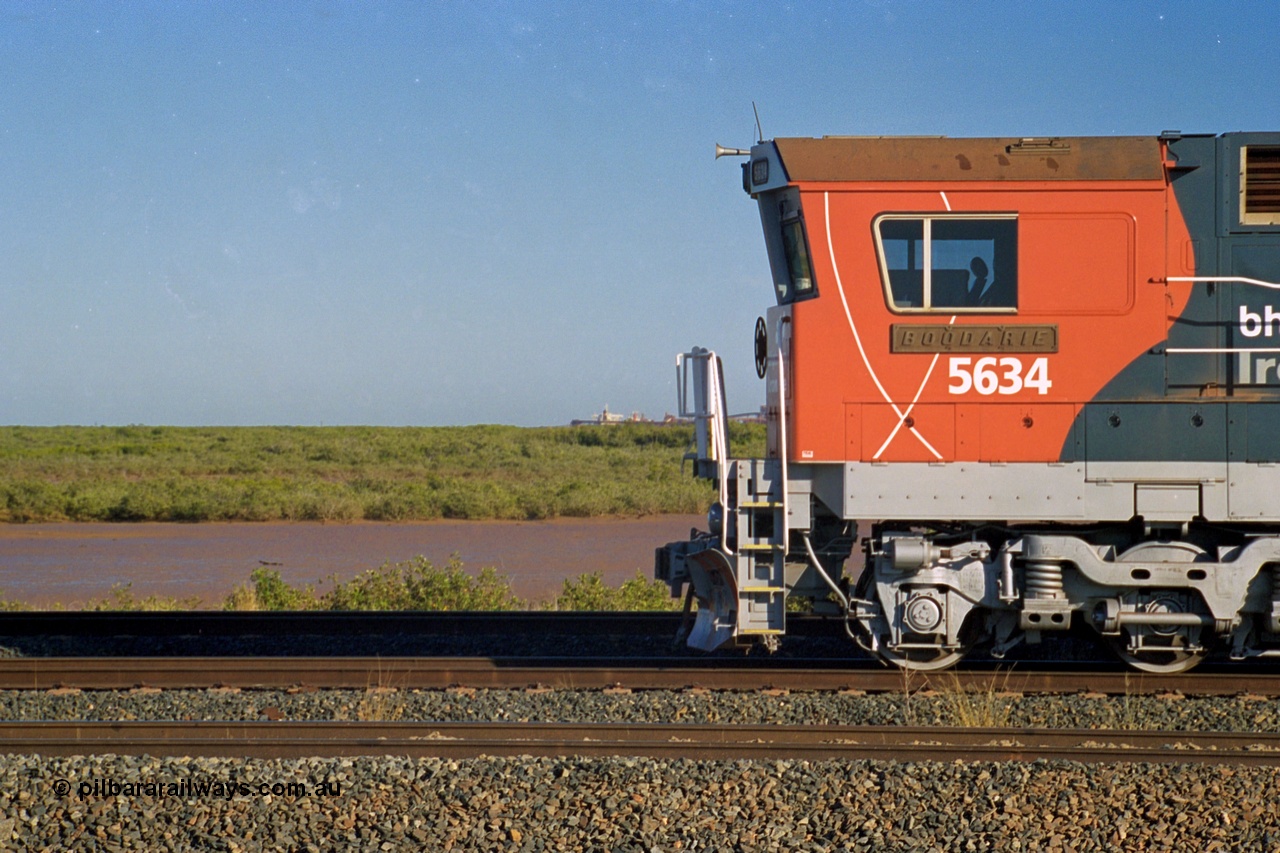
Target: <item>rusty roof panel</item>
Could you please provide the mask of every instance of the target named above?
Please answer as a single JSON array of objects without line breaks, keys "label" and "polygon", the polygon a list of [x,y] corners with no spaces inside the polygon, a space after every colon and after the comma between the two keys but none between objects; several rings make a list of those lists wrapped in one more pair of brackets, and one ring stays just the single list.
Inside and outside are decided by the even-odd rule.
[{"label": "rusty roof panel", "polygon": [[1006,138],[886,137],[828,137],[820,138],[784,138],[774,140],[791,181],[991,181],[1086,180],[1161,180],[1164,174],[1160,141],[1155,137],[1063,137],[1028,139]]}]

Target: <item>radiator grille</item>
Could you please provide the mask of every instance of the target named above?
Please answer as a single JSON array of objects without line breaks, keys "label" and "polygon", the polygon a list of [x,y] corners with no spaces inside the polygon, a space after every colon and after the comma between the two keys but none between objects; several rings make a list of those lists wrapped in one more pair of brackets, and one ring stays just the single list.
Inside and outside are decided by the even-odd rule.
[{"label": "radiator grille", "polygon": [[1244,151],[1244,167],[1242,177],[1242,221],[1246,223],[1259,223],[1272,224],[1280,222],[1280,146],[1248,146]]}]

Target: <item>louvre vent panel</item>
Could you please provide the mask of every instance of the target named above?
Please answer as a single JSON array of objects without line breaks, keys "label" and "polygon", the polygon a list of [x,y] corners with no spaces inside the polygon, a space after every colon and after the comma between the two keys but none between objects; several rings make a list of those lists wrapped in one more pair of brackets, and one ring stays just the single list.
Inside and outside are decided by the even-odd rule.
[{"label": "louvre vent panel", "polygon": [[1250,214],[1269,213],[1280,213],[1280,147],[1250,146],[1246,152],[1245,197],[1245,211]]}]

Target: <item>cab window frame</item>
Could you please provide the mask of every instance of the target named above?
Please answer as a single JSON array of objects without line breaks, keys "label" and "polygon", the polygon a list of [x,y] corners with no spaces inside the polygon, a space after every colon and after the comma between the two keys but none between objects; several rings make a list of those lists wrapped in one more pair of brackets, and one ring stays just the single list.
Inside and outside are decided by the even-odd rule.
[{"label": "cab window frame", "polygon": [[[778,231],[782,253],[782,260],[787,276],[786,288],[778,293],[778,304],[783,305],[815,298],[819,295],[813,264],[813,256],[810,250],[807,229],[802,213],[798,210],[781,213],[778,222]],[[797,277],[803,280],[803,276],[798,276],[797,262],[802,265],[807,275],[808,286],[801,290],[797,285]]]},{"label": "cab window frame", "polygon": [[[1018,310],[1018,214],[1014,212],[911,212],[895,211],[878,214],[872,221],[872,233],[883,294],[887,309],[896,314],[1016,314]],[[979,254],[972,259],[973,266],[964,270],[938,267],[933,256],[934,242],[953,242],[959,244],[973,240],[951,236],[935,237],[932,230],[935,223],[981,223],[986,222],[1008,222],[1012,228],[992,227],[990,236],[981,235],[981,242],[990,242],[989,259],[983,262]],[[965,287],[972,287],[980,275],[986,274],[993,299],[1004,296],[993,304],[972,304],[959,302],[957,282],[951,282],[944,288],[942,279],[934,281],[936,272],[946,272],[951,278],[962,273]],[[917,246],[907,245],[908,267],[891,267],[886,242],[905,241],[909,243],[917,238],[920,258],[915,258]],[[883,226],[887,223],[901,223],[905,232],[912,225],[918,225],[918,235],[885,236]],[[911,304],[910,279],[900,276],[905,272],[919,272],[919,304]]]}]

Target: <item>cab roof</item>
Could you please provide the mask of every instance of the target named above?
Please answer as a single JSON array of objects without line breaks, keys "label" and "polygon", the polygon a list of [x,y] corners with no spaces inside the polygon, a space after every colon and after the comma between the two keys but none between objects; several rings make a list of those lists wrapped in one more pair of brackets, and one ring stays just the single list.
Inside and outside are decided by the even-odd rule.
[{"label": "cab roof", "polygon": [[830,136],[819,138],[780,138],[773,140],[790,181],[1027,181],[1050,180],[1163,180],[1165,170],[1159,137],[950,138],[946,137],[852,137]]}]

